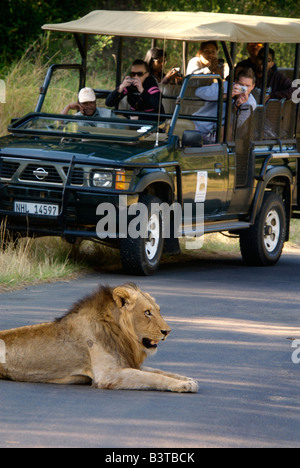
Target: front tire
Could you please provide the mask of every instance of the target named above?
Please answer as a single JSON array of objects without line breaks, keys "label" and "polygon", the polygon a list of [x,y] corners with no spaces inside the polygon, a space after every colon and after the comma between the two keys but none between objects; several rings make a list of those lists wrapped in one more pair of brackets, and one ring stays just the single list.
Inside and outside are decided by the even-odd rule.
[{"label": "front tire", "polygon": [[248,229],[240,233],[240,246],[243,259],[247,265],[258,266],[268,266],[275,265],[279,260],[281,256],[286,236],[286,213],[283,201],[279,196],[274,193],[270,192],[265,194],[261,209],[256,218],[255,224]]},{"label": "front tire", "polygon": [[121,259],[124,270],[128,273],[138,275],[151,275],[158,269],[163,251],[164,241],[162,233],[162,214],[160,210],[151,208],[154,204],[159,205],[162,203],[160,199],[154,196],[146,195],[142,195],[139,200],[139,202],[145,205],[147,209],[146,232],[142,234],[136,239],[129,237],[120,240],[120,249]]}]

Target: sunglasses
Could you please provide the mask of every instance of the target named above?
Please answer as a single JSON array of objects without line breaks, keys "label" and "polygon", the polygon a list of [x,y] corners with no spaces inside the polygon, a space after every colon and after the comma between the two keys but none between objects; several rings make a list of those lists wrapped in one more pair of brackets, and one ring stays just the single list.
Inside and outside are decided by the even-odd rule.
[{"label": "sunglasses", "polygon": [[141,72],[132,72],[130,73],[130,77],[133,78],[136,76],[140,77],[144,76],[147,72],[143,72],[139,71]]}]

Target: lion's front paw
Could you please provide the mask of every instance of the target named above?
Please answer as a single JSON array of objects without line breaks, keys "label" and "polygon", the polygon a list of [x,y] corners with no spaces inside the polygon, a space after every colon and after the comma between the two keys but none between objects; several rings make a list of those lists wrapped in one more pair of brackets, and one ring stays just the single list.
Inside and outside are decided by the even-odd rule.
[{"label": "lion's front paw", "polygon": [[197,381],[190,379],[191,380],[181,381],[178,383],[176,387],[173,391],[191,393],[197,393],[199,389],[199,386]]},{"label": "lion's front paw", "polygon": [[197,393],[199,389],[199,385],[197,381],[191,379],[185,382],[186,390],[187,392],[196,393]]}]

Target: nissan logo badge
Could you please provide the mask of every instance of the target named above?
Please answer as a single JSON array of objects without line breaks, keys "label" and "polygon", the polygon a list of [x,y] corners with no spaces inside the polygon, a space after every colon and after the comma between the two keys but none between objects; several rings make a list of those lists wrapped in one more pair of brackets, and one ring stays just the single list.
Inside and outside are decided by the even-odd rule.
[{"label": "nissan logo badge", "polygon": [[50,174],[43,168],[37,168],[33,173],[38,180],[42,181]]}]

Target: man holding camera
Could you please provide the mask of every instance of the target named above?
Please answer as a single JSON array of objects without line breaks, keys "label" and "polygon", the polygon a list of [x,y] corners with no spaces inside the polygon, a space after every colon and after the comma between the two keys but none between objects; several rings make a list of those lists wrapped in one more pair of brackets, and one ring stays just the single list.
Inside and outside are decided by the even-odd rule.
[{"label": "man holding camera", "polygon": [[[232,103],[233,107],[238,109],[242,106],[243,110],[240,114],[238,121],[238,126],[240,126],[248,119],[251,114],[251,107],[254,112],[257,105],[256,101],[251,93],[255,86],[255,76],[253,71],[250,67],[249,69],[240,69],[238,72],[236,81],[233,86],[232,95]],[[201,107],[193,116],[210,117],[217,117],[219,85],[218,83],[214,83],[211,85],[197,88],[195,95],[205,101],[206,101],[203,107]],[[213,142],[213,136],[216,130],[214,122],[204,121],[194,121],[196,129],[204,135],[204,142]],[[224,99],[227,99],[228,82],[224,81]],[[222,124],[224,125],[225,120],[226,104],[223,104],[223,111]]]},{"label": "man holding camera", "polygon": [[[107,107],[113,107],[117,108],[121,100],[126,97],[132,111],[150,113],[164,113],[164,109],[161,102],[161,93],[158,87],[157,82],[154,77],[150,74],[150,70],[148,64],[142,60],[135,60],[132,65],[130,75],[125,77],[122,83],[111,93],[107,96],[106,103]],[[129,118],[141,118],[141,120],[154,120],[158,117],[148,116],[135,116],[133,115]]]}]

